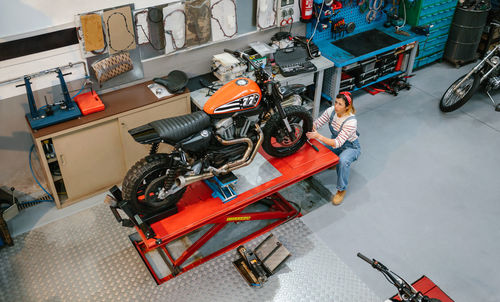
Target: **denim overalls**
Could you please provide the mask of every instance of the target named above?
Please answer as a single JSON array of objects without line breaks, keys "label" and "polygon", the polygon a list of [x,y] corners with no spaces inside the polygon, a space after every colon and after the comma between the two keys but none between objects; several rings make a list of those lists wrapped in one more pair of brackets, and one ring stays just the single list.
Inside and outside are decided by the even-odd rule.
[{"label": "denim overalls", "polygon": [[[360,148],[359,139],[357,139],[353,142],[346,140],[342,146],[335,148],[328,146],[339,158],[339,162],[336,167],[337,177],[337,187],[336,187],[338,191],[344,191],[347,187],[350,171],[350,167],[351,163],[355,161],[359,157],[360,153]],[[343,126],[346,121],[355,117],[353,116],[349,117],[340,125],[339,131],[335,131],[332,125],[333,118],[336,113],[333,111],[330,118],[328,125],[332,135],[331,138],[334,139],[337,137]]]}]

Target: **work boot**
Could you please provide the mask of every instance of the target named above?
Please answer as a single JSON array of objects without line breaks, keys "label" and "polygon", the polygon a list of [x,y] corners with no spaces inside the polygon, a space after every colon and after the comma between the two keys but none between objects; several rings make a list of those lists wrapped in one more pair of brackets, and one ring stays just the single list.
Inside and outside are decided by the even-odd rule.
[{"label": "work boot", "polygon": [[342,191],[337,191],[337,193],[332,197],[331,201],[333,205],[337,205],[341,204],[345,195],[346,191],[344,190]]}]

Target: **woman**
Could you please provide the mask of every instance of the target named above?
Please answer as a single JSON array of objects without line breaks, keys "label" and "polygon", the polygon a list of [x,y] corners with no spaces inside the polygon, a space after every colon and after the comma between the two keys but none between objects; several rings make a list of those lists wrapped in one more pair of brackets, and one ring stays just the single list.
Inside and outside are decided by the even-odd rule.
[{"label": "woman", "polygon": [[[353,106],[352,95],[348,92],[342,92],[336,96],[335,104],[326,110],[313,124],[313,131],[306,134],[309,139],[316,139],[321,141],[329,147],[333,152],[339,156],[339,162],[337,168],[337,191],[331,201],[334,205],[338,205],[342,202],[346,192],[350,170],[350,165],[360,156],[360,146],[358,138],[357,125],[357,121],[355,117],[355,110]],[[316,131],[320,128],[327,123],[331,132],[331,138],[324,137]]]}]

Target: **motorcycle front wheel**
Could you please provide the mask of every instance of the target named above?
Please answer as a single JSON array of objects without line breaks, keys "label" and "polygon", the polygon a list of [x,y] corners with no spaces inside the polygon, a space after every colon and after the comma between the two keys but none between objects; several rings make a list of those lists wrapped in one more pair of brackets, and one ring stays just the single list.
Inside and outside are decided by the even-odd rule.
[{"label": "motorcycle front wheel", "polygon": [[[143,214],[153,214],[169,208],[176,204],[185,192],[186,187],[170,195],[166,195],[165,188],[169,188],[174,184],[175,178],[181,174],[179,171],[172,171],[172,169],[176,169],[172,157],[168,154],[160,154],[162,153],[148,156],[142,159],[132,166],[124,178],[122,189],[124,200],[130,201],[137,211]],[[170,172],[171,177],[158,179]]]},{"label": "motorcycle front wheel", "polygon": [[474,74],[468,78],[459,86],[458,85],[461,80],[465,77],[465,75],[456,80],[446,91],[440,100],[439,107],[442,112],[450,112],[455,110],[459,108],[465,104],[472,96],[475,92],[479,86],[480,79],[478,74]]},{"label": "motorcycle front wheel", "polygon": [[313,122],[310,114],[303,106],[288,106],[283,108],[287,117],[289,123],[296,137],[291,138],[288,134],[282,121],[278,113],[273,114],[266,124],[263,129],[264,139],[262,146],[266,153],[275,157],[286,157],[298,151],[303,146],[307,139],[306,134],[307,132],[311,131]]}]

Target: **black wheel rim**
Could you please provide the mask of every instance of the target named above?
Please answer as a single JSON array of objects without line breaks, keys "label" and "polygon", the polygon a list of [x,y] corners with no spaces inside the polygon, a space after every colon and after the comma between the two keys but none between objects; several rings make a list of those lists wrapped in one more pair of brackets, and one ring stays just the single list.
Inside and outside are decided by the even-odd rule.
[{"label": "black wheel rim", "polygon": [[443,98],[443,104],[445,107],[449,107],[455,104],[461,100],[469,93],[472,88],[474,84],[474,77],[468,77],[459,87],[457,84],[453,84],[446,92]]},{"label": "black wheel rim", "polygon": [[149,194],[146,195],[146,190],[151,183],[156,179],[166,174],[167,168],[160,167],[148,173],[142,180],[136,190],[136,198],[139,203],[148,205],[153,206],[159,206],[165,202],[166,198],[158,198],[158,196],[163,189],[166,184],[162,181],[156,183],[150,190]]}]

